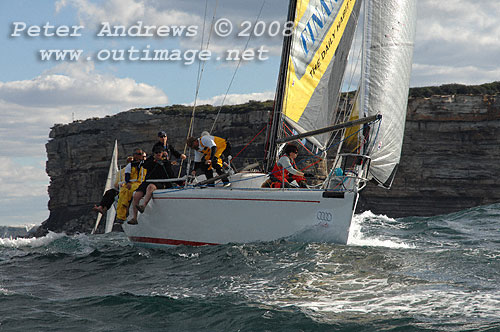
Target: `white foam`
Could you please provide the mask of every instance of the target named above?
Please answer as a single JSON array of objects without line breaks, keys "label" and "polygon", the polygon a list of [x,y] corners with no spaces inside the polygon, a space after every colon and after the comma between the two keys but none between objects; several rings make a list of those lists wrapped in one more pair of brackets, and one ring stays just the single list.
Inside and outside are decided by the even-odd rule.
[{"label": "white foam", "polygon": [[367,246],[372,246],[394,248],[415,248],[415,245],[410,244],[393,239],[383,239],[375,237],[369,237],[363,234],[363,225],[375,222],[382,225],[384,227],[397,228],[401,228],[396,219],[391,218],[384,215],[376,215],[370,211],[366,211],[353,217],[350,228],[348,241],[348,245]]},{"label": "white foam", "polygon": [[[348,313],[390,316],[401,314],[428,317],[449,322],[454,321],[459,323],[472,318],[495,319],[500,316],[500,298],[495,290],[489,291],[472,291],[459,285],[453,286],[447,283],[429,282],[422,280],[399,280],[392,275],[357,273],[338,273],[329,268],[321,268],[315,271],[304,271],[297,274],[275,292],[271,294],[269,292],[271,281],[263,285],[253,284],[252,291],[245,289],[237,289],[251,298],[269,305],[284,307],[294,306],[300,308],[312,318],[329,320]],[[319,252],[315,259],[320,263],[331,264],[331,257],[325,252]]]},{"label": "white foam", "polygon": [[54,233],[49,231],[49,232],[46,236],[38,238],[0,238],[0,246],[5,247],[15,248],[26,247],[30,247],[35,248],[44,246],[50,243],[59,238],[66,236],[64,233]]}]

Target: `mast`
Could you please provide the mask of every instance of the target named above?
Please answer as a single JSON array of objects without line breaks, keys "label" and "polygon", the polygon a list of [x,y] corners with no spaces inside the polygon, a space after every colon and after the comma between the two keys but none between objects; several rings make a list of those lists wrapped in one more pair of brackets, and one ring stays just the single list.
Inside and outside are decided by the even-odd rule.
[{"label": "mast", "polygon": [[[281,59],[281,63],[279,73],[274,106],[273,110],[270,116],[270,121],[266,135],[265,152],[265,161],[264,168],[265,172],[269,172],[274,165],[275,159],[277,152],[277,146],[276,141],[278,136],[279,128],[282,118],[282,114],[283,102],[285,94],[285,84],[287,77],[287,70],[290,56],[290,52],[292,41],[292,35],[291,33],[284,38]],[[296,8],[297,0],[291,0],[289,4],[287,19],[287,22],[295,22]]]}]

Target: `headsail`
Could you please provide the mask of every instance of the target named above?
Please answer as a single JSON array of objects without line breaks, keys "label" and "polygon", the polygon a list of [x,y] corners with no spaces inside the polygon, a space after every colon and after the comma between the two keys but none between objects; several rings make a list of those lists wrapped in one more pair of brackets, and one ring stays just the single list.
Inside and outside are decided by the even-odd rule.
[{"label": "headsail", "polygon": [[[113,187],[116,181],[117,176],[119,176],[118,171],[118,152],[117,141],[115,140],[113,152],[108,172],[104,193]],[[111,205],[110,209],[106,212],[106,218],[105,233],[111,232],[116,214],[116,210],[114,205]],[[94,234],[98,227],[103,214],[99,213],[94,227],[91,233]]]},{"label": "headsail", "polygon": [[[302,0],[297,3],[295,26],[290,54],[285,85],[285,94],[283,104],[283,111],[286,120],[299,134],[334,124],[336,120],[335,111],[337,107],[339,94],[347,60],[358,18],[361,0]],[[324,150],[332,133],[326,133],[309,138],[313,143]]]},{"label": "headsail", "polygon": [[361,91],[362,115],[369,116],[376,114],[382,114],[382,119],[379,129],[377,124],[371,131],[370,144],[366,145],[364,152],[370,155],[371,159],[370,176],[386,188],[390,187],[400,159],[406,114],[416,22],[416,0],[372,0],[366,2],[365,13],[364,54]]}]

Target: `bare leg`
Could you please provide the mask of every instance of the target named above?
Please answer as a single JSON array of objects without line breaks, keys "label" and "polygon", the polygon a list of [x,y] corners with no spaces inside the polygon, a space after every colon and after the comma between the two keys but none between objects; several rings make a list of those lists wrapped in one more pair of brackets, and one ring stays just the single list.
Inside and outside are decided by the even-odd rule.
[{"label": "bare leg", "polygon": [[144,195],[145,194],[141,191],[135,191],[133,195],[133,200],[132,204],[133,210],[133,219],[137,220],[138,211],[136,207]]},{"label": "bare leg", "polygon": [[144,202],[143,206],[146,207],[152,197],[153,192],[158,188],[153,184],[149,184],[147,188],[145,197],[144,198]]}]

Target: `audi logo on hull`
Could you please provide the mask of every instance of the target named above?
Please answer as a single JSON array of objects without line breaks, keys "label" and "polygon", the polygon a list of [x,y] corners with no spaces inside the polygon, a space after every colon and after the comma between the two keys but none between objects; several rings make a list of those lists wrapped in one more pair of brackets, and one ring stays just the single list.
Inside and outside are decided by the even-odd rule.
[{"label": "audi logo on hull", "polygon": [[332,213],[324,211],[318,211],[316,216],[319,221],[328,222],[332,221],[333,219],[333,217]]}]

